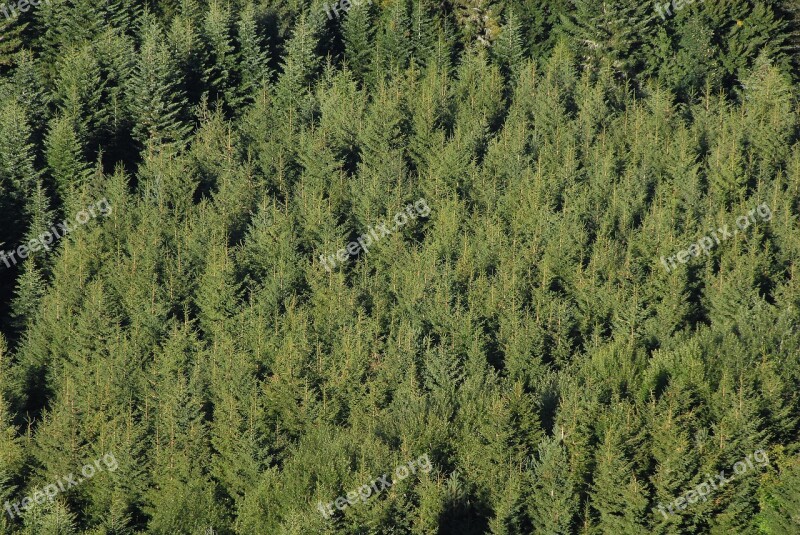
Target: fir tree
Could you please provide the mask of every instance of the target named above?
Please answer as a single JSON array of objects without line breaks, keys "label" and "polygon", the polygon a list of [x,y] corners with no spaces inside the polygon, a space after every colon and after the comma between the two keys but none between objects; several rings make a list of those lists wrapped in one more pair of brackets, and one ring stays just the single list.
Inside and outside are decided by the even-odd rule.
[{"label": "fir tree", "polygon": [[89,180],[91,175],[90,167],[83,158],[80,141],[74,127],[74,121],[65,117],[58,117],[53,120],[45,141],[47,166],[59,199],[68,207],[65,212],[75,207],[75,199]]},{"label": "fir tree", "polygon": [[256,10],[252,2],[247,2],[242,10],[237,26],[237,40],[239,52],[240,86],[240,91],[243,97],[249,101],[254,98],[255,93],[262,88],[264,84],[269,82],[272,75],[269,65],[269,56],[266,44],[260,34],[259,23]]},{"label": "fir tree", "polygon": [[[18,16],[9,16],[4,13],[4,17],[0,22],[0,68],[6,70],[16,63],[15,59],[21,52],[23,45],[22,35],[29,23],[24,21]],[[4,8],[7,12],[9,7],[7,4]],[[11,5],[12,10],[17,6]]]},{"label": "fir tree", "polygon": [[578,504],[571,473],[568,466],[566,454],[562,445],[557,439],[545,439],[539,446],[537,458],[532,465],[534,483],[527,505],[529,514],[535,532],[546,534],[562,534],[571,533],[575,515],[577,514]]},{"label": "fir tree", "polygon": [[523,59],[524,50],[523,45],[521,29],[518,18],[511,8],[506,14],[505,24],[501,28],[500,32],[492,49],[492,54],[498,63],[504,76],[509,80],[513,81],[519,73]]},{"label": "fir tree", "polygon": [[761,487],[762,491],[760,516],[762,520],[761,524],[768,532],[777,535],[786,535],[796,532],[800,525],[800,473],[800,464],[795,460],[787,460],[785,465],[781,467],[779,473],[769,474],[767,483]]},{"label": "fir tree", "polygon": [[142,32],[142,43],[132,83],[133,94],[131,99],[132,113],[135,123],[133,137],[142,145],[157,147],[162,144],[175,144],[178,148],[184,143],[190,128],[184,120],[185,108],[185,97],[179,89],[180,83],[177,66],[172,55],[165,45],[159,25],[152,16],[146,16]]},{"label": "fir tree", "polygon": [[234,87],[238,82],[235,78],[234,49],[231,37],[231,11],[215,1],[210,4],[204,20],[203,34],[208,52],[208,63],[204,73],[207,85],[209,89],[208,98],[211,103],[220,100],[224,102],[231,108],[237,108],[239,103],[234,94]]},{"label": "fir tree", "polygon": [[356,79],[362,82],[366,81],[367,73],[371,72],[370,63],[374,52],[372,44],[374,30],[369,5],[363,4],[351,9],[342,22],[342,31],[345,48],[345,59],[349,68],[354,74]]},{"label": "fir tree", "polygon": [[582,67],[595,73],[604,61],[608,62],[618,75],[624,77],[631,77],[637,73],[642,61],[642,44],[649,32],[649,27],[655,13],[650,4],[642,4],[625,0],[616,0],[598,3],[587,0],[573,0],[574,10],[567,15],[562,15],[563,26],[570,38],[572,45],[579,54]]}]

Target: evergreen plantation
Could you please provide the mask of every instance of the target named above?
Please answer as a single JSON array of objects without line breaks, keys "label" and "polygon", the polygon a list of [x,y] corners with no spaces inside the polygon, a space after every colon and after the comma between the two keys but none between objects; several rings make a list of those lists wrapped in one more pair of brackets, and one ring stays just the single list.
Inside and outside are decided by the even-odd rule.
[{"label": "evergreen plantation", "polygon": [[[145,4],[132,0],[13,0],[0,20],[0,509],[0,535],[186,535],[429,534],[477,535],[800,534],[800,3],[796,0],[711,0],[665,4],[627,0],[340,0],[333,18],[322,0],[164,0]],[[349,248],[375,229],[369,247]]]}]

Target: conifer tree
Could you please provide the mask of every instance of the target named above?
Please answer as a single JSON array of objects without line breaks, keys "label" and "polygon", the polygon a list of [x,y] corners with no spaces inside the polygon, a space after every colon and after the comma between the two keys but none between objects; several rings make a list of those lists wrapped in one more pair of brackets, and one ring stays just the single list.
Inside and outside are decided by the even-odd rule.
[{"label": "conifer tree", "polygon": [[533,486],[527,502],[527,509],[535,532],[545,534],[564,534],[571,533],[575,515],[579,508],[572,475],[570,472],[564,448],[558,439],[552,438],[547,438],[540,444],[537,457],[531,465],[534,473]]},{"label": "conifer tree", "polygon": [[592,508],[599,513],[598,530],[605,532],[625,533],[629,534],[640,533],[646,529],[647,505],[647,490],[643,480],[637,477],[633,465],[628,459],[626,444],[621,439],[621,435],[628,431],[623,427],[627,422],[618,417],[605,431],[597,452],[597,460],[591,497]]},{"label": "conifer tree", "polygon": [[35,156],[31,142],[31,132],[24,107],[12,100],[5,100],[0,106],[0,191],[4,192],[0,205],[0,221],[2,225],[0,232],[0,240],[6,243],[17,243],[23,238],[25,229],[29,228],[33,209],[31,202],[40,175],[35,168]]},{"label": "conifer tree", "polygon": [[[15,501],[17,494],[17,484],[21,481],[22,471],[26,458],[25,451],[16,429],[13,425],[13,415],[10,411],[10,405],[7,397],[10,389],[9,360],[8,350],[5,338],[0,335],[0,499],[4,505],[8,501]],[[9,532],[12,519],[8,518],[5,510],[0,518],[0,531]]]},{"label": "conifer tree", "polygon": [[31,131],[31,141],[35,143],[41,143],[51,114],[50,105],[52,94],[47,89],[44,83],[45,75],[43,62],[29,50],[24,50],[20,52],[18,64],[13,74],[13,84],[17,91],[16,97],[18,101],[24,108],[29,119]]},{"label": "conifer tree", "polygon": [[377,71],[386,71],[390,74],[397,71],[401,71],[406,68],[412,51],[411,30],[411,23],[407,0],[394,0],[383,14],[384,18],[382,26],[376,37],[376,49],[377,55],[373,61],[373,68]]},{"label": "conifer tree", "polygon": [[240,85],[240,92],[247,102],[253,99],[256,92],[262,88],[264,84],[269,82],[272,75],[269,65],[269,56],[266,44],[260,34],[259,22],[256,9],[253,3],[248,1],[242,10],[237,25],[237,41],[239,53]]},{"label": "conifer tree", "polygon": [[234,88],[238,82],[235,78],[234,49],[231,37],[231,11],[213,0],[209,6],[204,19],[203,34],[208,51],[208,63],[204,72],[206,83],[208,87],[208,99],[212,103],[218,100],[224,101],[229,107],[235,109],[239,103],[234,94]]},{"label": "conifer tree", "polygon": [[[665,58],[666,61],[661,64],[660,78],[668,80],[668,87],[680,95],[685,96],[701,93],[707,83],[718,84],[722,77],[722,67],[718,58],[719,48],[714,41],[714,33],[706,19],[698,14],[694,14],[678,26],[676,34],[677,40],[677,53],[671,58]],[[674,76],[670,78],[661,75],[666,69],[674,69]]]},{"label": "conifer tree", "polygon": [[505,21],[491,50],[493,56],[498,63],[503,74],[507,80],[511,81],[515,80],[521,67],[524,52],[521,27],[518,19],[512,8],[506,12]]},{"label": "conifer tree", "polygon": [[64,22],[70,17],[70,3],[63,1],[53,1],[49,2],[41,2],[34,14],[35,19],[41,33],[39,44],[41,48],[41,54],[48,69],[48,78],[52,79],[57,72],[54,68],[54,64],[67,48],[81,41],[74,36],[70,35]]},{"label": "conifer tree", "polygon": [[173,325],[163,347],[157,353],[147,372],[149,384],[147,425],[151,426],[149,459],[152,464],[152,484],[146,495],[145,511],[150,515],[149,528],[160,533],[190,532],[204,530],[209,526],[224,528],[224,515],[220,504],[215,504],[216,485],[207,473],[207,467],[211,467],[207,425],[203,422],[203,360],[198,341],[188,325]]},{"label": "conifer tree", "polygon": [[[15,64],[15,57],[19,55],[22,51],[23,43],[22,35],[29,23],[23,21],[19,16],[4,16],[0,23],[0,68],[7,69]],[[7,12],[9,6],[4,6]],[[12,5],[12,9],[16,6]]]},{"label": "conifer tree", "polygon": [[220,332],[224,325],[226,320],[232,317],[239,305],[239,286],[235,281],[235,274],[228,249],[216,246],[209,251],[208,262],[204,273],[199,282],[196,299],[199,312],[200,326],[207,335],[212,336]]},{"label": "conifer tree", "polygon": [[791,132],[797,127],[797,114],[792,108],[791,103],[793,92],[789,81],[767,58],[767,54],[762,52],[758,58],[752,72],[743,82],[745,102],[744,106],[747,117],[748,144],[752,145],[754,155],[760,159],[760,176],[767,177],[775,173],[780,165],[788,156]]},{"label": "conifer tree", "polygon": [[768,475],[767,484],[761,486],[761,526],[769,533],[777,535],[786,535],[796,532],[800,527],[800,475],[800,464],[795,460],[787,460],[785,465],[780,467],[778,472]]},{"label": "conifer tree", "polygon": [[107,0],[106,6],[107,14],[107,20],[124,35],[134,35],[136,26],[143,13],[143,7],[133,0]]},{"label": "conifer tree", "polygon": [[312,108],[312,99],[310,93],[310,85],[320,64],[320,60],[316,53],[318,25],[303,14],[295,27],[289,40],[286,44],[286,49],[281,66],[282,71],[278,79],[275,90],[275,102],[281,120],[286,122],[289,131],[297,130],[309,119]]},{"label": "conifer tree", "polygon": [[56,81],[55,100],[61,115],[73,121],[73,127],[87,158],[92,158],[100,148],[103,141],[101,132],[107,127],[109,115],[102,97],[105,87],[97,57],[90,45],[86,44],[63,54],[58,63],[60,75]]},{"label": "conifer tree", "polygon": [[616,0],[598,3],[587,0],[573,0],[574,10],[567,15],[562,15],[563,28],[570,38],[572,45],[579,55],[581,64],[584,69],[596,72],[605,60],[618,75],[627,78],[633,77],[637,73],[642,61],[642,46],[649,34],[650,23],[656,15],[650,4],[642,4],[625,0]]},{"label": "conifer tree", "polygon": [[[664,21],[652,4],[490,0],[343,2],[337,20],[327,19],[322,3],[160,0],[145,8],[130,0],[53,0],[41,3],[0,29],[0,49],[10,53],[0,71],[0,244],[5,252],[27,244],[55,224],[106,197],[114,207],[8,267],[0,265],[0,490],[0,502],[19,499],[112,451],[119,463],[117,471],[96,474],[13,520],[0,513],[0,533],[401,533],[795,533],[800,297],[797,274],[800,171],[795,84],[786,36],[796,0],[676,3]],[[761,448],[771,459],[683,509],[674,501]],[[386,473],[394,484],[339,511],[334,500]],[[395,467],[428,453],[432,467],[396,481]],[[725,225],[733,233],[702,252],[695,246]],[[373,228],[372,242],[355,253],[349,243]],[[333,502],[334,512],[327,519],[316,506]],[[414,217],[417,198],[433,210]],[[745,230],[735,225],[748,212],[754,220]]]},{"label": "conifer tree", "polygon": [[66,207],[65,212],[71,211],[76,205],[76,197],[90,179],[91,173],[90,167],[83,158],[80,141],[74,127],[74,121],[67,117],[60,116],[53,119],[45,143],[46,151],[45,155],[50,176],[54,184],[58,197]]},{"label": "conifer tree", "polygon": [[[202,22],[199,8],[193,0],[184,0],[182,4],[181,12],[172,19],[168,29],[166,38],[168,49],[172,51],[171,60],[177,68],[177,72],[171,80],[185,96],[188,105],[198,105],[206,91],[205,67],[209,64],[208,51],[202,39]],[[150,19],[143,17],[143,24]]]},{"label": "conifer tree", "polygon": [[447,84],[447,76],[437,65],[429,64],[421,75],[420,80],[414,80],[408,90],[413,96],[407,103],[411,120],[408,148],[409,157],[414,164],[417,171],[421,172],[433,163],[438,153],[437,149],[443,146],[445,141],[445,133],[442,128],[448,119],[448,101],[442,90]]},{"label": "conifer tree", "polygon": [[422,66],[426,65],[435,52],[438,38],[438,26],[437,21],[433,14],[433,7],[425,0],[412,0],[411,15],[411,43],[413,48],[412,55],[414,61],[417,65]]},{"label": "conifer tree", "polygon": [[494,516],[489,522],[489,527],[491,535],[508,535],[523,533],[522,525],[524,520],[523,516],[521,498],[522,493],[520,477],[516,473],[512,472],[508,477],[504,486],[503,493],[498,502],[493,503]]},{"label": "conifer tree", "polygon": [[371,12],[367,4],[362,4],[352,8],[342,22],[342,32],[345,48],[345,58],[348,67],[354,74],[355,78],[363,83],[368,81],[367,73],[371,72],[371,61],[374,54],[373,45],[374,25],[372,21]]},{"label": "conifer tree", "polygon": [[76,523],[76,514],[70,511],[68,507],[61,501],[55,501],[50,504],[38,508],[34,508],[25,514],[24,519],[24,527],[22,533],[25,535],[41,534],[46,535],[76,535],[79,533]]},{"label": "conifer tree", "polygon": [[142,32],[142,45],[132,81],[132,113],[135,123],[133,134],[135,140],[143,146],[174,145],[179,149],[185,141],[190,128],[185,121],[185,97],[180,90],[180,82],[177,66],[163,39],[159,24],[151,14],[144,17]]},{"label": "conifer tree", "polygon": [[11,306],[12,325],[18,335],[23,333],[28,325],[34,320],[36,311],[38,307],[39,302],[45,291],[45,281],[39,268],[33,259],[28,259],[22,263],[22,267],[15,291],[15,296]]},{"label": "conifer tree", "polygon": [[500,6],[492,0],[457,0],[454,5],[456,19],[460,30],[467,44],[477,43],[484,47],[490,46],[499,33],[499,25]]}]

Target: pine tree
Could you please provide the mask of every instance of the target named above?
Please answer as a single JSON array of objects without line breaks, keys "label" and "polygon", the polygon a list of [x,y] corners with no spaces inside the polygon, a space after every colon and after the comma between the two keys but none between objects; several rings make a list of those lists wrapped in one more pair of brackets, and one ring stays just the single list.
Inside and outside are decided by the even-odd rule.
[{"label": "pine tree", "polygon": [[256,9],[252,2],[248,1],[242,10],[237,25],[237,40],[239,52],[239,77],[241,81],[239,90],[243,98],[248,102],[255,98],[255,93],[262,88],[264,84],[269,82],[272,76],[269,64],[269,56],[266,44],[260,35]]},{"label": "pine tree", "polygon": [[131,526],[132,520],[131,516],[126,512],[125,505],[121,499],[115,500],[106,517],[102,522],[97,530],[97,535],[134,535],[135,532]]},{"label": "pine tree", "polygon": [[[202,21],[199,8],[194,0],[183,0],[181,12],[172,19],[167,34],[167,46],[171,53],[170,58],[177,70],[170,82],[176,85],[185,96],[188,105],[196,106],[200,104],[206,91],[205,67],[209,64],[208,50],[203,41],[202,32]],[[144,17],[143,22],[147,23],[148,17]]]},{"label": "pine tree", "polygon": [[504,483],[503,493],[495,504],[493,504],[494,515],[489,522],[489,530],[492,535],[514,535],[524,533],[522,526],[524,519],[521,495],[523,494],[521,478],[516,473],[512,472],[507,478]]},{"label": "pine tree", "polygon": [[284,129],[288,127],[289,131],[296,131],[310,119],[313,103],[309,88],[321,61],[316,53],[318,27],[305,16],[301,16],[293,31],[290,39],[286,45],[286,50],[281,65],[282,72],[279,77],[275,89],[275,101],[281,121],[286,123]]},{"label": "pine tree", "polygon": [[208,102],[223,101],[229,109],[235,109],[239,106],[239,102],[234,93],[235,87],[238,83],[235,77],[234,49],[231,37],[232,16],[230,10],[213,0],[209,6],[204,20],[203,35],[207,50],[208,62],[204,73],[208,91]]},{"label": "pine tree", "polygon": [[374,25],[372,21],[371,12],[367,4],[362,4],[352,8],[342,22],[342,32],[345,48],[345,58],[348,67],[354,74],[356,79],[363,83],[367,81],[367,73],[371,72],[371,60],[374,54],[373,45]]},{"label": "pine tree", "polygon": [[413,60],[417,65],[421,67],[428,64],[429,60],[435,53],[438,38],[437,21],[433,14],[434,7],[430,5],[428,1],[424,0],[412,0],[411,23],[411,33],[412,55]]},{"label": "pine tree", "polygon": [[179,149],[186,140],[190,127],[185,121],[185,97],[180,90],[180,80],[177,66],[163,39],[159,25],[152,15],[147,15],[143,24],[142,43],[132,83],[132,96],[131,100],[132,112],[135,122],[133,135],[137,142],[144,146],[174,145]]},{"label": "pine tree", "polygon": [[760,3],[753,4],[734,2],[727,14],[730,18],[724,21],[720,26],[728,28],[727,35],[720,35],[724,47],[721,54],[721,63],[728,76],[741,76],[744,69],[753,65],[758,57],[762,56],[785,65],[785,57],[783,50],[787,38],[786,23],[778,18],[772,5]]},{"label": "pine tree", "polygon": [[109,29],[96,39],[93,49],[99,64],[103,81],[103,106],[105,110],[105,119],[99,130],[102,137],[104,161],[135,161],[136,153],[133,149],[130,135],[133,119],[129,102],[129,89],[133,75],[136,57],[134,38],[115,29]]},{"label": "pine tree", "polygon": [[623,534],[642,533],[646,528],[647,506],[648,502],[646,485],[635,473],[633,464],[628,460],[627,447],[621,436],[629,430],[622,427],[629,423],[618,417],[612,421],[605,431],[598,451],[591,497],[592,508],[600,514],[597,527],[600,532],[611,532]]},{"label": "pine tree", "polygon": [[67,42],[61,44],[74,44],[90,42],[102,32],[106,22],[105,9],[98,9],[98,5],[90,0],[72,0],[66,13],[66,18],[61,21],[62,26],[61,33],[62,38]]},{"label": "pine tree", "polygon": [[198,340],[188,325],[172,327],[163,347],[158,352],[148,370],[148,404],[147,423],[151,428],[150,461],[152,465],[152,484],[146,495],[145,511],[150,515],[148,529],[161,533],[190,532],[204,530],[209,526],[224,527],[222,505],[215,502],[216,485],[206,472],[211,458],[207,426],[203,416],[203,368],[204,364]]},{"label": "pine tree", "polygon": [[36,312],[41,298],[44,294],[46,288],[44,279],[40,271],[33,259],[27,259],[22,264],[21,274],[17,280],[17,286],[15,290],[15,296],[11,306],[12,325],[15,331],[18,335],[23,333],[28,326],[35,318]]},{"label": "pine tree", "polygon": [[89,43],[62,54],[57,65],[60,75],[55,84],[55,102],[61,115],[73,122],[73,127],[87,158],[92,158],[100,148],[110,118],[103,99],[105,84],[96,55]]},{"label": "pine tree", "polygon": [[506,14],[505,23],[501,28],[500,32],[491,50],[494,57],[507,81],[512,83],[516,80],[524,58],[524,52],[521,27],[518,19],[513,9],[509,9]]},{"label": "pine tree", "polygon": [[650,481],[654,491],[653,502],[658,511],[654,514],[657,528],[661,531],[668,525],[675,524],[676,529],[689,529],[686,525],[694,522],[702,506],[698,503],[693,505],[693,510],[684,512],[674,508],[675,519],[668,511],[667,506],[688,489],[692,488],[707,478],[700,464],[700,452],[693,441],[694,432],[693,425],[699,425],[693,417],[692,410],[697,401],[691,387],[680,384],[681,382],[673,379],[662,396],[652,408],[653,412],[650,418],[654,423],[651,442],[652,457],[656,464]]},{"label": "pine tree", "polygon": [[52,503],[31,509],[24,517],[24,527],[22,533],[25,535],[75,535],[79,534],[76,523],[77,515],[69,510],[61,501],[54,501]]},{"label": "pine tree", "polygon": [[789,157],[790,134],[798,125],[798,116],[791,106],[792,92],[790,80],[778,68],[771,64],[766,53],[762,52],[759,56],[751,74],[742,81],[744,97],[744,108],[746,116],[746,127],[748,144],[752,146],[752,153],[760,160],[759,171],[760,176],[766,178],[774,175],[784,161]]},{"label": "pine tree", "polygon": [[554,535],[571,533],[574,520],[578,510],[578,504],[573,477],[570,471],[565,450],[560,441],[554,438],[547,438],[540,444],[537,457],[532,463],[533,477],[533,487],[527,502],[527,508],[535,533],[548,534]]},{"label": "pine tree", "polygon": [[114,28],[119,30],[121,34],[133,36],[135,32],[136,25],[143,13],[143,7],[133,0],[107,0],[106,4],[107,20],[112,24]]},{"label": "pine tree", "polygon": [[25,229],[29,227],[33,209],[30,204],[39,179],[39,174],[35,167],[35,157],[34,148],[31,142],[31,131],[25,109],[13,100],[7,99],[0,106],[0,190],[4,193],[0,203],[0,238],[4,243],[17,243],[23,238]]},{"label": "pine tree", "polygon": [[374,77],[378,79],[386,74],[380,75],[379,72],[388,71],[389,75],[404,70],[407,66],[412,51],[411,30],[411,21],[409,17],[407,0],[393,0],[384,13],[383,23],[376,37],[376,56],[373,61]]},{"label": "pine tree", "polygon": [[218,336],[210,358],[215,366],[212,370],[210,388],[215,410],[214,419],[210,429],[211,441],[215,451],[211,470],[221,487],[237,505],[241,504],[248,491],[257,485],[260,473],[268,466],[271,432],[264,423],[265,408],[259,394],[259,385],[255,374],[258,364],[247,352],[236,349],[232,337]]},{"label": "pine tree", "polygon": [[[20,55],[23,44],[22,36],[26,29],[29,23],[24,21],[18,16],[4,16],[0,21],[0,68],[6,70],[16,64],[16,58]],[[11,3],[12,9],[16,7]],[[4,9],[8,9],[7,4]]]},{"label": "pine tree", "polygon": [[715,85],[720,83],[722,75],[722,69],[716,57],[720,51],[714,42],[714,33],[704,18],[696,14],[678,26],[676,34],[677,38],[677,52],[673,58],[668,58],[666,63],[662,63],[663,69],[674,68],[676,74],[668,82],[668,87],[686,98],[692,94],[700,94],[707,83]]},{"label": "pine tree", "polygon": [[196,301],[199,312],[200,327],[210,337],[220,332],[227,320],[235,314],[238,306],[240,288],[235,279],[234,267],[231,262],[229,250],[215,245],[209,252],[208,262],[204,273],[200,279],[197,292]]},{"label": "pine tree", "polygon": [[580,54],[582,67],[592,72],[596,72],[603,62],[607,62],[620,77],[627,78],[633,77],[641,67],[642,58],[642,44],[649,32],[649,27],[656,14],[650,5],[624,0],[613,0],[606,2],[595,2],[588,0],[573,0],[574,10],[567,15],[562,15],[562,23],[564,30],[570,38],[573,48]]},{"label": "pine tree", "polygon": [[42,141],[51,113],[50,106],[52,95],[45,87],[43,83],[45,76],[45,67],[41,59],[36,57],[32,51],[24,50],[20,52],[18,64],[13,74],[13,84],[17,91],[16,96],[17,100],[26,110],[31,129],[31,140],[35,145]]},{"label": "pine tree", "polygon": [[500,7],[492,0],[457,0],[454,4],[456,19],[463,37],[467,44],[470,45],[476,42],[483,47],[489,47],[499,33],[499,23]]},{"label": "pine tree", "polygon": [[[8,501],[15,502],[19,493],[16,492],[17,484],[21,482],[26,458],[25,450],[13,422],[13,416],[9,409],[8,396],[11,378],[9,374],[9,356],[6,342],[4,337],[0,334],[0,501],[4,504]],[[10,531],[11,520],[4,510],[0,520],[0,530],[5,533]]]},{"label": "pine tree", "polygon": [[445,139],[445,133],[442,127],[447,120],[448,102],[443,90],[447,83],[446,75],[438,66],[431,64],[426,67],[420,80],[415,80],[409,90],[408,94],[413,95],[406,104],[409,110],[411,119],[411,130],[408,143],[408,153],[418,172],[421,172],[433,163],[438,155],[438,149],[444,145]]},{"label": "pine tree", "polygon": [[800,529],[800,463],[795,459],[786,461],[777,474],[770,474],[766,482],[761,486],[760,513],[762,529],[765,529],[767,533],[778,535],[790,535]]},{"label": "pine tree", "polygon": [[45,142],[46,151],[45,155],[50,176],[55,186],[57,196],[65,206],[65,212],[69,212],[75,205],[76,199],[89,181],[91,176],[91,169],[83,158],[80,141],[74,127],[74,121],[67,117],[60,116],[53,120]]}]

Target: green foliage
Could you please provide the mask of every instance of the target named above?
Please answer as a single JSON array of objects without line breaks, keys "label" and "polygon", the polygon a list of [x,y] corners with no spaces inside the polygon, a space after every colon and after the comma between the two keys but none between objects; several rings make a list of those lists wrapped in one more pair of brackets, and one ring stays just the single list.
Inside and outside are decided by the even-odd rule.
[{"label": "green foliage", "polygon": [[518,19],[513,10],[509,9],[506,15],[506,20],[492,49],[493,55],[500,67],[502,72],[508,79],[512,79],[517,76],[521,68],[524,57],[524,51],[521,27]]},{"label": "green foliage", "polygon": [[233,87],[237,83],[235,79],[234,50],[231,37],[231,11],[226,7],[213,1],[209,6],[203,25],[203,36],[207,47],[208,65],[204,73],[206,82],[209,88],[208,93],[208,98],[211,103],[221,99],[232,107],[236,107],[238,103],[234,96]]},{"label": "green foliage", "polygon": [[345,48],[345,59],[349,68],[355,74],[355,78],[363,82],[370,71],[370,65],[374,52],[371,41],[374,31],[374,25],[368,5],[362,4],[351,9],[342,22],[342,31]]},{"label": "green foliage", "polygon": [[537,458],[532,464],[533,478],[534,483],[528,503],[528,509],[532,525],[536,533],[551,534],[562,534],[571,533],[575,516],[578,510],[578,504],[573,477],[569,470],[566,453],[562,444],[557,440],[548,438],[543,441],[539,448]]},{"label": "green foliage", "polygon": [[[0,504],[22,498],[111,452],[119,463],[14,519],[0,513],[0,534],[20,534],[482,534],[797,533],[800,353],[800,227],[800,150],[797,109],[797,2],[742,0],[688,3],[662,20],[653,5],[629,1],[387,0],[342,4],[341,17],[327,19],[323,2],[162,0],[144,7],[130,0],[51,0],[0,26],[0,242],[10,265],[0,259]],[[676,499],[762,449],[770,458],[702,499],[678,508]],[[385,474],[393,484],[340,510],[335,503]],[[65,218],[71,229],[43,250],[20,250]],[[738,232],[693,255],[689,247],[725,226]],[[112,210],[76,223],[76,214],[103,199]],[[399,479],[397,470],[425,454],[431,463]],[[317,508],[333,502],[331,519]]]},{"label": "green foliage", "polygon": [[141,145],[154,146],[174,144],[180,147],[185,140],[190,128],[185,121],[185,98],[180,90],[180,81],[177,63],[163,39],[159,24],[153,17],[147,17],[144,23],[141,48],[132,81],[131,109],[134,120],[133,136]]},{"label": "green foliage", "polygon": [[762,500],[761,529],[767,533],[778,535],[783,535],[796,532],[800,525],[800,517],[798,513],[800,509],[800,464],[796,459],[786,459],[786,464],[780,468],[780,472],[770,474],[768,483],[764,487]]},{"label": "green foliage", "polygon": [[649,32],[655,14],[650,4],[635,2],[628,0],[613,0],[605,2],[594,2],[590,0],[574,0],[575,10],[564,16],[564,29],[578,52],[582,68],[595,73],[603,63],[609,64],[616,74],[624,78],[632,77],[638,70],[643,60],[643,44]]},{"label": "green foliage", "polygon": [[0,21],[0,67],[6,69],[15,64],[15,57],[20,54],[23,43],[22,35],[29,23],[23,21],[18,17],[8,17],[4,15],[2,21]]},{"label": "green foliage", "polygon": [[260,33],[256,9],[252,3],[248,2],[244,6],[237,23],[237,40],[240,57],[240,77],[241,81],[239,91],[248,100],[254,98],[254,93],[262,88],[271,78],[271,71],[269,65],[269,56],[266,45]]}]

